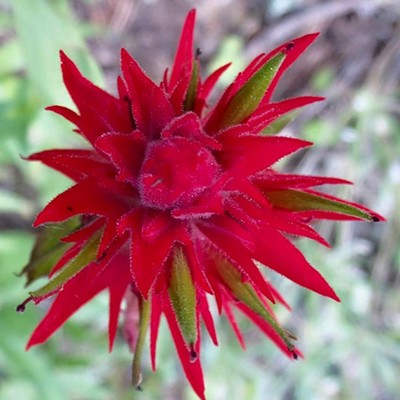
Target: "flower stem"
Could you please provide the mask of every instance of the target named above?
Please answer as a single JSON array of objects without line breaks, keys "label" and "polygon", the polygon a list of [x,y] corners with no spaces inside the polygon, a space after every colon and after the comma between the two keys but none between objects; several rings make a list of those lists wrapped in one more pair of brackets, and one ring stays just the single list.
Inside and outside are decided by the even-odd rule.
[{"label": "flower stem", "polygon": [[142,353],[143,347],[145,343],[146,334],[148,329],[150,318],[150,312],[151,308],[150,304],[151,300],[144,300],[142,297],[140,300],[140,311],[139,334],[137,340],[135,351],[132,364],[132,384],[137,390],[141,391],[142,389],[141,384],[142,380],[141,363]]}]

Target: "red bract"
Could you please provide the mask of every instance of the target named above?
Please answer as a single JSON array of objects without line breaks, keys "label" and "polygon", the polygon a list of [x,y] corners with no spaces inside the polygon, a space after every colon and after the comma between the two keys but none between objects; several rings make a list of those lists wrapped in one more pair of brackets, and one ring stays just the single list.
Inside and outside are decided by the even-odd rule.
[{"label": "red bract", "polygon": [[[320,193],[312,188],[320,185],[350,183],[341,179],[282,174],[273,169],[274,164],[283,157],[311,145],[308,141],[286,137],[266,135],[264,131],[283,115],[297,108],[322,100],[318,97],[301,97],[274,103],[271,96],[282,74],[316,38],[316,34],[307,35],[284,44],[268,54],[261,54],[236,78],[213,107],[208,107],[207,100],[211,90],[227,66],[220,68],[203,81],[200,74],[199,60],[193,56],[193,35],[195,12],[191,10],[186,20],[172,69],[166,72],[161,84],[154,83],[124,49],[121,53],[122,77],[118,78],[118,98],[110,95],[84,78],[70,59],[61,52],[62,71],[65,84],[77,108],[78,112],[59,106],[48,107],[72,122],[89,145],[85,150],[48,150],[30,156],[29,160],[39,161],[71,178],[75,184],[50,202],[37,216],[34,226],[56,224],[67,232],[61,240],[63,255],[51,270],[39,272],[32,263],[26,268],[31,279],[48,272],[51,279],[17,308],[21,311],[29,300],[39,303],[52,295],[56,298],[29,340],[28,347],[44,342],[78,309],[101,291],[108,289],[110,297],[109,322],[109,341],[112,348],[122,301],[127,298],[125,333],[134,352],[133,382],[138,388],[141,382],[140,361],[146,332],[150,326],[150,350],[153,369],[155,362],[157,335],[161,316],[165,316],[186,376],[199,397],[205,399],[200,355],[201,327],[203,322],[215,345],[217,337],[208,303],[210,297],[214,296],[220,313],[225,313],[242,345],[243,339],[234,318],[233,307],[247,316],[290,358],[297,358],[300,353],[293,344],[293,337],[279,325],[272,311],[272,303],[286,304],[278,292],[264,276],[261,270],[273,269],[301,286],[338,301],[336,293],[288,238],[293,235],[306,237],[326,245],[325,240],[309,225],[313,218],[378,221],[381,217],[359,205]],[[32,259],[42,252],[39,242]],[[77,222],[67,229],[65,223],[72,220]],[[135,313],[139,313],[139,322],[135,325]]]}]

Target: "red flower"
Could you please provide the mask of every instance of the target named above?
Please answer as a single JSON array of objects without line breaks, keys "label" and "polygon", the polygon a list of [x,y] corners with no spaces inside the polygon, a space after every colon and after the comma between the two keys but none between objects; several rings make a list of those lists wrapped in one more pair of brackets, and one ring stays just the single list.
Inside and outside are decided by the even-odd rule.
[{"label": "red flower", "polygon": [[[204,386],[200,358],[200,326],[203,322],[215,345],[217,338],[208,303],[210,296],[214,296],[220,313],[225,312],[242,345],[243,341],[231,308],[236,307],[249,318],[291,359],[300,354],[293,344],[293,337],[280,327],[274,316],[271,305],[276,302],[287,305],[281,296],[262,274],[260,264],[276,271],[304,287],[337,300],[335,292],[287,237],[292,235],[306,237],[328,245],[310,225],[312,219],[363,220],[376,221],[382,218],[361,206],[315,191],[313,187],[325,184],[350,183],[341,179],[282,174],[272,168],[279,159],[312,144],[300,139],[266,135],[264,130],[280,117],[296,108],[322,100],[318,97],[301,97],[273,103],[271,96],[282,74],[316,38],[316,34],[303,36],[253,60],[225,91],[215,106],[208,110],[207,97],[228,64],[204,79],[200,78],[198,58],[193,57],[193,33],[195,12],[191,11],[186,20],[172,69],[166,71],[162,84],[155,84],[124,49],[121,54],[122,76],[118,78],[118,98],[110,95],[83,77],[70,59],[61,52],[63,79],[79,112],[60,106],[48,107],[73,123],[89,145],[87,149],[71,150],[48,150],[30,156],[29,160],[39,161],[70,177],[76,183],[50,202],[38,215],[34,225],[60,224],[68,234],[62,238],[65,253],[49,273],[51,280],[39,290],[30,292],[30,297],[17,308],[21,311],[30,299],[37,303],[51,296],[56,296],[47,314],[31,336],[28,347],[44,342],[79,308],[102,290],[108,289],[110,297],[109,322],[109,343],[112,348],[122,301],[127,295],[127,340],[134,349],[133,382],[138,388],[141,382],[140,361],[146,331],[150,325],[150,352],[154,370],[157,336],[161,315],[166,317],[184,372],[198,396],[204,400]],[[139,313],[138,329],[134,330],[136,309]],[[77,222],[66,228],[66,220]],[[28,273],[39,275],[33,266]]]}]

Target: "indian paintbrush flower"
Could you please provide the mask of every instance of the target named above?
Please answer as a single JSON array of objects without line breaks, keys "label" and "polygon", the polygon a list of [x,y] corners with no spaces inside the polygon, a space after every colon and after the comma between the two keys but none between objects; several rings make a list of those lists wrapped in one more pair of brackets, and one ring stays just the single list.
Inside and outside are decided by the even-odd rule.
[{"label": "indian paintbrush flower", "polygon": [[277,302],[287,306],[283,298],[262,273],[272,269],[300,285],[324,296],[339,300],[334,291],[289,239],[293,236],[306,237],[327,246],[326,242],[311,226],[312,219],[360,220],[375,221],[383,218],[364,207],[317,191],[314,187],[326,184],[349,184],[343,179],[278,173],[274,168],[276,161],[312,144],[300,139],[269,134],[275,121],[290,111],[323,99],[310,96],[272,102],[271,97],[281,76],[315,39],[318,34],[309,34],[282,45],[268,54],[260,54],[236,78],[212,108],[207,102],[210,92],[229,65],[223,66],[203,80],[198,58],[193,51],[194,11],[190,11],[185,22],[172,68],[158,85],[149,78],[126,50],[121,51],[122,76],[118,78],[118,96],[114,97],[85,79],[71,60],[61,51],[61,64],[64,82],[77,108],[77,112],[61,106],[47,108],[76,125],[76,132],[87,141],[88,148],[49,150],[31,155],[28,160],[39,161],[71,178],[75,184],[50,202],[37,216],[33,226],[45,225],[25,272],[29,283],[40,276],[49,275],[49,281],[29,296],[17,309],[22,312],[29,300],[37,304],[53,295],[54,302],[31,336],[27,348],[44,342],[79,308],[103,290],[109,290],[109,345],[112,350],[122,301],[126,302],[125,336],[134,353],[132,373],[133,384],[139,388],[141,383],[141,359],[145,338],[149,330],[151,362],[155,370],[157,336],[161,315],[166,319],[184,371],[194,390],[200,398],[205,399],[203,376],[200,360],[201,327],[203,323],[213,342],[218,343],[209,301],[213,296],[220,314],[225,313],[242,345],[244,341],[234,318],[233,308],[242,312],[291,359],[301,354],[293,343],[294,337],[280,326],[273,313],[272,305]]}]

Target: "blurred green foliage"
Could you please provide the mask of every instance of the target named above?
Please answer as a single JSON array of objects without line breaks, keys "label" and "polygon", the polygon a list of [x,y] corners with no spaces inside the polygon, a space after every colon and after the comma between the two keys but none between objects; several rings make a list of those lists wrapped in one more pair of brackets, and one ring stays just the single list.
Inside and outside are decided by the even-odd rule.
[{"label": "blurred green foliage", "polygon": [[[204,340],[202,352],[207,385],[207,394],[210,399],[299,400],[396,400],[400,394],[400,352],[399,305],[400,250],[397,245],[400,235],[400,181],[400,125],[394,110],[399,110],[399,92],[377,93],[374,85],[366,84],[354,94],[348,110],[339,116],[315,118],[304,127],[304,137],[318,143],[317,148],[305,155],[298,164],[300,172],[341,176],[357,182],[354,189],[345,188],[341,194],[362,199],[367,206],[381,211],[388,219],[388,223],[379,225],[346,223],[342,224],[321,223],[320,231],[334,241],[334,249],[328,251],[308,242],[299,243],[312,263],[318,267],[342,298],[343,304],[338,304],[298,288],[270,273],[293,308],[292,314],[277,307],[277,313],[288,328],[296,332],[306,359],[290,363],[245,320],[240,321],[248,343],[247,352],[242,352],[224,318],[218,321],[220,348],[214,348],[208,339]],[[46,344],[25,353],[25,345],[30,334],[45,311],[46,305],[35,308],[30,304],[23,315],[16,314],[15,307],[28,295],[23,280],[15,276],[28,261],[35,237],[31,230],[6,228],[0,234],[0,399],[48,400],[175,399],[194,399],[177,361],[168,330],[162,326],[158,347],[158,371],[152,375],[148,359],[144,369],[144,393],[135,392],[129,385],[131,356],[120,333],[111,357],[107,353],[107,295],[101,295],[81,310]],[[49,148],[82,145],[70,131],[72,126],[42,109],[51,104],[72,105],[60,78],[58,49],[65,50],[89,78],[103,86],[104,80],[86,45],[85,34],[96,31],[77,20],[68,0],[0,0],[0,219],[10,215],[27,227],[40,207],[69,184],[68,180],[39,165],[23,161],[20,156]],[[236,57],[244,43],[234,35],[223,44],[215,62]],[[335,72],[325,68],[316,75],[313,82],[318,92],[329,92],[335,84]]]}]

